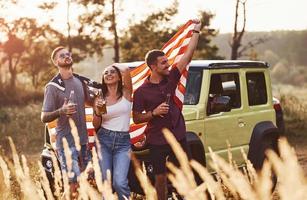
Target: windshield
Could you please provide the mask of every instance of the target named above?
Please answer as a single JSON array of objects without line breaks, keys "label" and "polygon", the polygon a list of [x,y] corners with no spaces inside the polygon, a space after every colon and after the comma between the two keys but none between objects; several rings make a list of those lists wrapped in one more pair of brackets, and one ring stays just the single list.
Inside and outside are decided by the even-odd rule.
[{"label": "windshield", "polygon": [[202,72],[201,68],[199,69],[190,67],[188,76],[186,84],[186,91],[184,97],[184,105],[195,105],[197,104],[199,100],[200,92],[202,77]]}]

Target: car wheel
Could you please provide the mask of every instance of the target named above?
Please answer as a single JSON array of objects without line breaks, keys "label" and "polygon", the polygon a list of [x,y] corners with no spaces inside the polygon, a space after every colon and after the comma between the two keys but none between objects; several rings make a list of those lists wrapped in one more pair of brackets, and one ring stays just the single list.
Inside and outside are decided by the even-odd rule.
[{"label": "car wheel", "polygon": [[[279,153],[278,150],[277,140],[278,138],[276,134],[270,134],[266,136],[265,136],[263,140],[262,145],[261,152],[263,157],[261,165],[261,168],[262,168],[264,160],[268,157],[266,157],[266,152],[267,150],[271,150],[278,154]],[[277,178],[276,174],[272,171],[271,176],[272,186],[272,190],[273,192],[275,188],[277,183]],[[260,170],[261,169],[256,169],[256,170]]]}]

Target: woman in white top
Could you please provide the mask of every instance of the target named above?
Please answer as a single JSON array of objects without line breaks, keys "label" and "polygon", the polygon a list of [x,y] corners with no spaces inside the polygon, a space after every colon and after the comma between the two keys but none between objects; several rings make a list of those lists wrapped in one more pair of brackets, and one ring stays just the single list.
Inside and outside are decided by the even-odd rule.
[{"label": "woman in white top", "polygon": [[103,178],[105,181],[107,170],[110,170],[112,177],[112,184],[120,200],[125,198],[129,199],[130,195],[130,191],[127,178],[130,162],[130,158],[129,154],[130,150],[130,140],[129,131],[130,117],[132,105],[132,83],[129,68],[118,64],[109,65],[103,72],[102,81],[102,91],[103,97],[106,102],[106,106],[107,114],[98,114],[98,107],[102,107],[103,102],[102,98],[97,98],[94,105],[94,109],[93,124],[96,130],[99,129],[97,135],[100,145],[101,154],[102,158],[100,158],[100,165],[102,172]]}]

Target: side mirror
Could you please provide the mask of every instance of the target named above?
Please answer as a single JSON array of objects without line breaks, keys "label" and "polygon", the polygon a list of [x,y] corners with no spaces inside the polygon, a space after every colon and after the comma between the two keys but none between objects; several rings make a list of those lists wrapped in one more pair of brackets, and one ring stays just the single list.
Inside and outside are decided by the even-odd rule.
[{"label": "side mirror", "polygon": [[209,103],[210,105],[209,114],[216,114],[222,112],[229,112],[231,110],[230,101],[231,98],[228,96],[216,96],[212,98],[212,99]]}]

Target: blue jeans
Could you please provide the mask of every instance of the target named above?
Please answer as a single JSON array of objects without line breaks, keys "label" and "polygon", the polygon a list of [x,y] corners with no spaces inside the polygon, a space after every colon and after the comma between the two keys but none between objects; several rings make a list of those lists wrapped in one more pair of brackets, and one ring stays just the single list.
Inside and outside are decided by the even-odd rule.
[{"label": "blue jeans", "polygon": [[111,130],[100,128],[97,135],[100,145],[100,150],[102,158],[100,160],[100,165],[104,181],[107,177],[106,174],[107,170],[110,170],[112,177],[112,184],[120,200],[124,199],[123,196],[127,197],[129,200],[130,194],[130,189],[128,185],[128,177],[127,179],[129,169],[130,161],[130,137],[128,132],[111,131]]},{"label": "blue jeans", "polygon": [[[81,145],[81,149],[80,152],[78,152],[75,146],[70,146],[69,148],[71,152],[71,156],[72,162],[71,171],[68,172],[68,178],[70,183],[76,183],[79,176],[81,172],[85,169],[87,165],[89,160],[89,156],[87,148],[87,145]],[[66,172],[68,171],[67,166],[64,150],[64,148],[58,148],[57,151],[58,158],[61,166],[61,170]],[[79,160],[79,155],[81,158],[81,160]],[[80,165],[81,163],[81,167]]]}]

